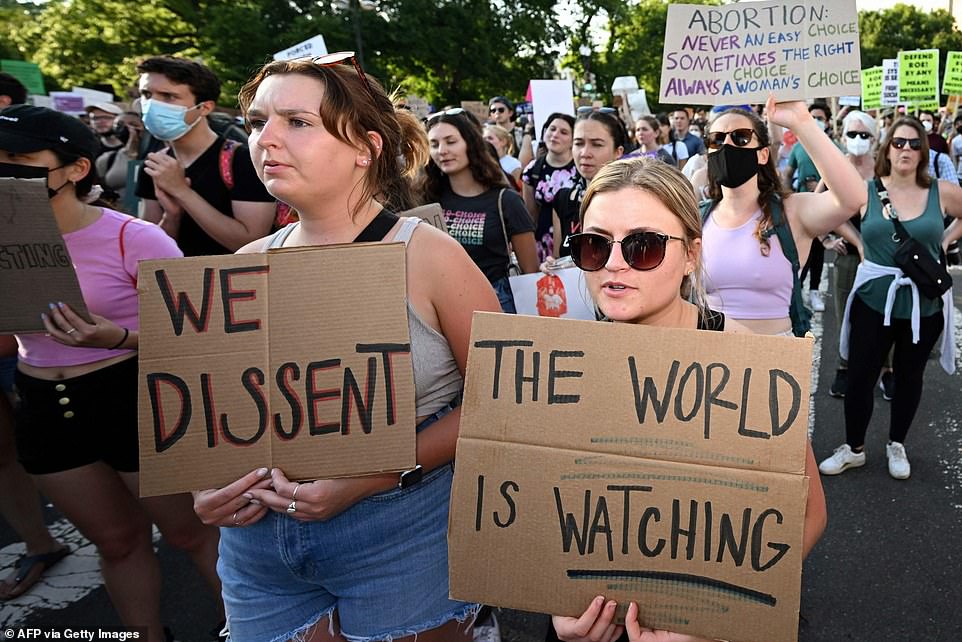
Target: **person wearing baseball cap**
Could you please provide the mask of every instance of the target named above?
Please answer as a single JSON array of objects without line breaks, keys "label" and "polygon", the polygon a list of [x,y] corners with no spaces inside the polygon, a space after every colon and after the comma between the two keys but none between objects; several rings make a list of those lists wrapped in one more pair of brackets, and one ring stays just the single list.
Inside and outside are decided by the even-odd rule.
[{"label": "person wearing baseball cap", "polygon": [[98,155],[122,148],[124,143],[114,133],[114,122],[116,117],[124,113],[123,108],[110,102],[97,102],[85,106],[84,111],[88,114],[91,127],[100,139],[100,150]]},{"label": "person wearing baseball cap", "polygon": [[166,639],[159,613],[161,580],[152,543],[151,522],[156,523],[167,541],[187,551],[210,584],[220,593],[216,574],[217,530],[203,526],[193,512],[190,494],[142,499],[137,497],[139,461],[137,420],[139,323],[136,268],[140,260],[182,257],[176,243],[158,226],[89,202],[96,195],[93,162],[100,145],[95,134],[76,118],[47,108],[19,105],[0,110],[0,176],[47,175],[51,208],[75,269],[88,313],[84,317],[68,305],[54,300],[34,311],[42,319],[46,333],[16,335],[19,359],[14,379],[21,398],[14,425],[18,459],[41,491],[98,549],[105,585],[125,626],[147,627],[149,642]]}]

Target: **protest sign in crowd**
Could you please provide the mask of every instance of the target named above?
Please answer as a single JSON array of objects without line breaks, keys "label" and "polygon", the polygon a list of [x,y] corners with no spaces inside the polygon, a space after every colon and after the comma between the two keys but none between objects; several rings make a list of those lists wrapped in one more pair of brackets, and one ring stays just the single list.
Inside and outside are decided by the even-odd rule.
[{"label": "protest sign in crowd", "polygon": [[[657,114],[630,75],[617,79],[614,105],[576,99],[569,80],[532,79],[531,86],[436,108],[412,96],[402,105],[347,52],[327,54],[321,38],[292,47],[255,71],[238,95],[241,123],[217,117],[221,80],[203,64],[175,56],[149,56],[131,69],[140,97],[128,104],[86,89],[32,101],[17,76],[0,73],[0,357],[0,453],[5,501],[0,510],[25,542],[26,553],[0,584],[0,600],[19,599],[71,551],[47,532],[40,511],[40,492],[96,546],[110,599],[124,625],[146,627],[151,642],[176,639],[160,619],[161,572],[150,537],[153,524],[171,546],[187,551],[220,605],[210,616],[211,637],[246,642],[297,640],[498,640],[493,605],[553,614],[546,640],[791,640],[797,637],[803,561],[826,527],[828,514],[820,478],[863,466],[876,386],[893,407],[884,465],[894,480],[911,479],[906,441],[923,394],[925,362],[934,349],[950,374],[955,366],[950,274],[962,228],[962,52],[951,52],[941,79],[937,50],[904,51],[881,66],[861,70],[856,3],[765,1],[722,6],[670,5]],[[835,452],[814,453],[807,437],[813,316],[826,308],[819,291],[826,249],[835,253],[832,303],[842,328],[830,394],[845,401]]]}]

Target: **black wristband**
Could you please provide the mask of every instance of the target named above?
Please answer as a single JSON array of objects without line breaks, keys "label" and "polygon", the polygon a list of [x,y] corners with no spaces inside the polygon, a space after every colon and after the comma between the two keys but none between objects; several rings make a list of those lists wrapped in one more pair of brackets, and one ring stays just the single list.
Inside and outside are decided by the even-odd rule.
[{"label": "black wristband", "polygon": [[111,350],[115,350],[120,348],[127,340],[129,336],[129,329],[124,328],[124,334],[121,340],[117,344],[110,348],[107,349]]}]

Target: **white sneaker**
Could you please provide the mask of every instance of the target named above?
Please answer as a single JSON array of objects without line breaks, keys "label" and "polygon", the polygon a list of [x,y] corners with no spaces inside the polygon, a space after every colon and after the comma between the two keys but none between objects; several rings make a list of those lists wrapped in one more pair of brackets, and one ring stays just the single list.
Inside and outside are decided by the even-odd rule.
[{"label": "white sneaker", "polygon": [[479,625],[477,622],[473,628],[473,642],[501,642],[501,638],[499,624],[492,609],[489,619]]},{"label": "white sneaker", "polygon": [[819,465],[819,470],[822,474],[829,475],[837,475],[849,468],[860,467],[864,465],[866,460],[865,452],[857,453],[852,450],[848,444],[843,444],[834,450],[833,455],[822,461]]},{"label": "white sneaker", "polygon": [[810,298],[811,306],[814,312],[823,312],[825,309],[825,305],[818,291],[810,291]]},{"label": "white sneaker", "polygon": [[896,479],[906,479],[910,477],[911,469],[903,444],[896,442],[889,442],[886,448],[888,463],[888,468],[890,476]]}]

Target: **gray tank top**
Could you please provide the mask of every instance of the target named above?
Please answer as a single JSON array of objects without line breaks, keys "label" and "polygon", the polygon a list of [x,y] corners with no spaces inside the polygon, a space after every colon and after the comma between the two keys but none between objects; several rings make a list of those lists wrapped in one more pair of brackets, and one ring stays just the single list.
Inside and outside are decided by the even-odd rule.
[{"label": "gray tank top", "polygon": [[[408,300],[407,310],[416,395],[416,413],[418,417],[424,417],[435,413],[449,405],[461,392],[463,385],[462,377],[455,358],[445,337],[425,322]],[[408,243],[421,219],[414,217],[401,218],[401,227],[391,241]],[[292,223],[279,230],[269,237],[266,249],[280,248],[300,223]]]}]

